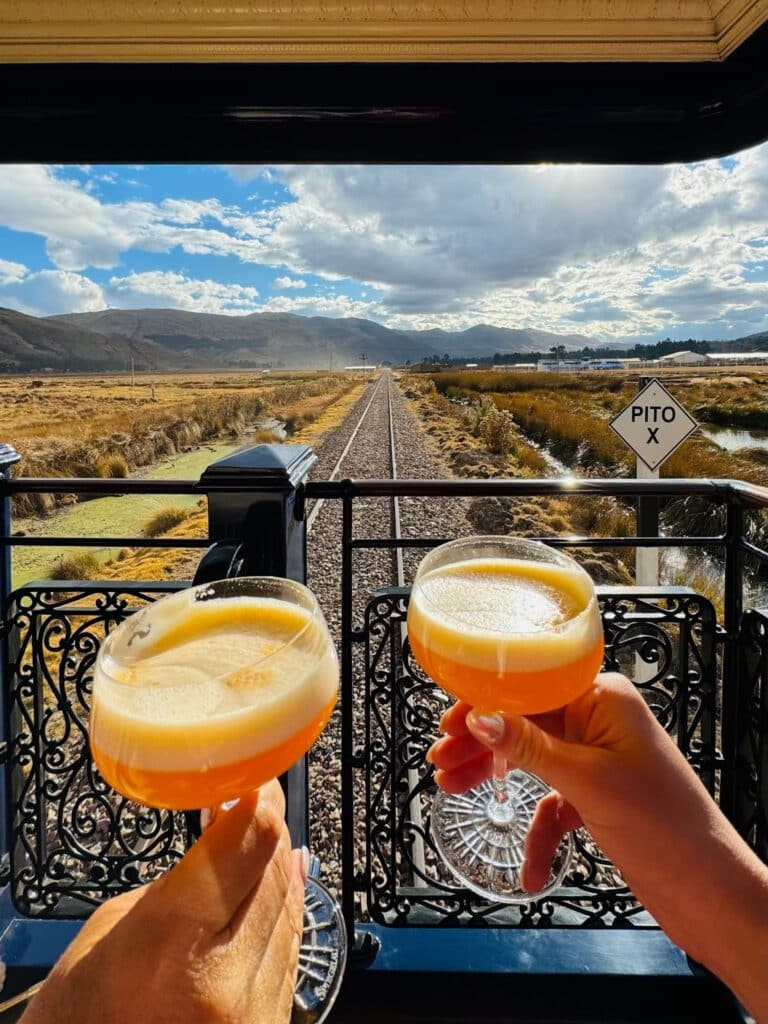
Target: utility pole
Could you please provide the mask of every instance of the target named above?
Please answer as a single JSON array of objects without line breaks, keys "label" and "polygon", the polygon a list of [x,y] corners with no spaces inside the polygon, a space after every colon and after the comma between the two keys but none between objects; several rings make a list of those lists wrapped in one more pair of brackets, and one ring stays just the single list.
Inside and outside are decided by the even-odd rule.
[{"label": "utility pole", "polygon": [[135,367],[134,358],[132,355],[131,360],[131,379],[132,395],[135,388]]},{"label": "utility pole", "polygon": [[366,374],[366,361],[367,357],[365,353],[362,353],[360,357],[362,362],[363,371],[363,375],[365,378]]},{"label": "utility pole", "polygon": [[333,372],[333,367],[334,349],[333,342],[329,342],[329,372]]}]

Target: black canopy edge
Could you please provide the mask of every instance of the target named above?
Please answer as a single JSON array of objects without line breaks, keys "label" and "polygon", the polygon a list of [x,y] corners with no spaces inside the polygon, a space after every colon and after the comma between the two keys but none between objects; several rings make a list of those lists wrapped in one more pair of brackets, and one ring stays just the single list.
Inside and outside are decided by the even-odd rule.
[{"label": "black canopy edge", "polygon": [[616,163],[688,162],[726,155],[768,139],[768,28],[767,24],[722,63],[639,63],[211,64],[7,64],[0,66],[0,160],[7,162],[220,162],[523,163],[545,161]]}]

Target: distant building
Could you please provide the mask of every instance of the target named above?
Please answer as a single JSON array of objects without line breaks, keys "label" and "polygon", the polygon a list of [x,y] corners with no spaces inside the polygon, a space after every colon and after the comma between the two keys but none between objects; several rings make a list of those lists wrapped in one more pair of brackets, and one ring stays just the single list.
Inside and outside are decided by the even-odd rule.
[{"label": "distant building", "polygon": [[707,362],[715,365],[763,365],[768,364],[768,352],[729,352],[725,353],[709,353],[707,356]]},{"label": "distant building", "polygon": [[659,357],[658,363],[661,367],[672,366],[699,366],[707,364],[707,356],[705,355],[686,350],[672,353]]},{"label": "distant building", "polygon": [[492,368],[495,371],[503,371],[507,372],[512,371],[532,371],[537,369],[537,363],[531,362],[529,363],[499,364],[494,364]]},{"label": "distant building", "polygon": [[591,370],[625,370],[638,368],[642,361],[637,357],[605,357],[603,358],[594,358],[589,361]]},{"label": "distant building", "polygon": [[556,372],[569,373],[582,371],[590,369],[590,360],[552,360],[539,360],[536,365],[536,369],[541,372]]}]

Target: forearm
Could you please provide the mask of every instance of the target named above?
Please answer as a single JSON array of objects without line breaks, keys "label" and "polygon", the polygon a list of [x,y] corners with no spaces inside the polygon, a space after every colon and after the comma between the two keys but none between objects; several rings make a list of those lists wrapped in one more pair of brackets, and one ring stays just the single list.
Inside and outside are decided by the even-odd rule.
[{"label": "forearm", "polygon": [[768,1024],[768,868],[738,839],[738,846],[729,843],[728,855],[720,865],[714,864],[710,867],[711,887],[720,887],[722,894],[714,919],[710,924],[700,961],[725,982],[749,1010],[760,1024]]},{"label": "forearm", "polygon": [[626,878],[638,896],[672,939],[692,957],[710,970],[730,988],[761,1024],[768,1024],[768,867],[761,863],[717,809],[711,804],[706,834],[688,834],[690,845],[687,856],[677,843],[675,863],[668,861],[652,874],[644,871],[635,880],[629,872]]}]

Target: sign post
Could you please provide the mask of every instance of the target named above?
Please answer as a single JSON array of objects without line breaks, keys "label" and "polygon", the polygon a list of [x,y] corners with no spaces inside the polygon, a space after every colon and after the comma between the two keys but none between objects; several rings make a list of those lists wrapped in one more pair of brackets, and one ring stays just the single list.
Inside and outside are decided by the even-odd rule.
[{"label": "sign post", "polygon": [[[610,423],[611,427],[636,454],[636,475],[638,479],[658,479],[661,465],[698,427],[697,423],[656,378],[640,378],[638,395]],[[638,548],[636,550],[636,585],[646,587],[659,586],[659,548]],[[638,501],[637,536],[659,536],[658,509],[658,497],[640,497]]]}]

